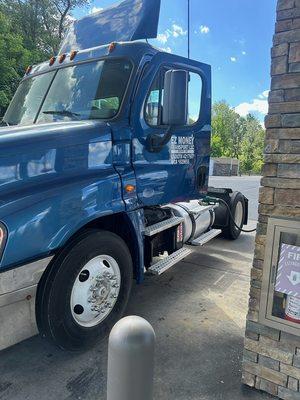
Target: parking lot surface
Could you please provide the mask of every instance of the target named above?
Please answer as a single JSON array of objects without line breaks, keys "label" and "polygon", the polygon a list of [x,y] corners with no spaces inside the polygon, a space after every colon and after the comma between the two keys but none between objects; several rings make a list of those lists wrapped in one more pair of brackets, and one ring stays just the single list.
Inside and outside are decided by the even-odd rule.
[{"label": "parking lot surface", "polygon": [[[159,277],[147,276],[143,284],[134,286],[127,314],[139,315],[147,319],[154,327],[157,337],[155,376],[155,400],[212,400],[269,399],[270,396],[241,385],[240,380],[244,331],[248,297],[250,273],[254,243],[254,234],[244,234],[236,241],[232,242],[219,238],[202,248],[196,248],[194,253]],[[37,336],[0,353],[0,400],[55,400],[59,399],[106,400],[106,390],[107,338],[86,353],[65,353],[49,344]],[[259,178],[255,184],[252,178],[248,180],[248,186],[245,178],[243,184],[250,194],[257,193]],[[243,191],[239,181],[237,181],[238,189]],[[251,221],[249,228],[255,226],[255,221]],[[232,177],[227,185],[232,185]]]}]

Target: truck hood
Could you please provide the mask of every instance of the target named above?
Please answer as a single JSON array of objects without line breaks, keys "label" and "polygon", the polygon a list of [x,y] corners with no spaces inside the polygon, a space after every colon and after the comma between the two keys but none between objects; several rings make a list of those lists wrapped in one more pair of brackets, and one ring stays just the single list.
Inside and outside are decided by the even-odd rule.
[{"label": "truck hood", "polygon": [[107,123],[95,121],[78,121],[72,122],[53,123],[49,124],[0,128],[0,187],[1,201],[9,193],[23,191],[30,186],[42,185],[55,180],[64,180],[74,176],[91,174],[92,169],[112,164],[112,156],[111,129]]},{"label": "truck hood", "polygon": [[55,140],[67,134],[73,133],[71,134],[77,137],[78,132],[87,131],[98,129],[103,132],[107,133],[108,124],[101,121],[94,121],[80,121],[58,122],[43,124],[36,124],[25,126],[8,126],[0,127],[0,158],[2,157],[1,146],[6,146],[12,144],[25,143],[39,142],[50,139]]}]

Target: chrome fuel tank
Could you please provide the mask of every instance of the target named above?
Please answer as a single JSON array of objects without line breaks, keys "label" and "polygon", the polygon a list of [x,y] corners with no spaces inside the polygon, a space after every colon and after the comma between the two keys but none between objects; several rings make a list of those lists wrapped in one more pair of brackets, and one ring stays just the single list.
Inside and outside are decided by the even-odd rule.
[{"label": "chrome fuel tank", "polygon": [[180,217],[184,218],[183,225],[183,242],[185,243],[193,240],[199,237],[203,233],[207,231],[214,223],[215,218],[215,214],[214,210],[216,206],[214,205],[201,205],[198,200],[194,200],[189,202],[182,202],[173,204],[169,204],[165,207],[172,209],[174,215]]}]

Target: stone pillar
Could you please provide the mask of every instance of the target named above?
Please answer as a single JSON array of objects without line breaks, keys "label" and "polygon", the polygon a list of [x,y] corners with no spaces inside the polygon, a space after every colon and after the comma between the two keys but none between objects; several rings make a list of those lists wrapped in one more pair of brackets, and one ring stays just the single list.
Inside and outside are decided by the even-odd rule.
[{"label": "stone pillar", "polygon": [[244,356],[243,363],[243,383],[284,399],[300,399],[299,385],[300,375],[300,338],[258,323],[258,315],[259,311],[267,226],[269,217],[300,217],[300,0],[278,0],[277,13],[276,32],[273,40],[271,73],[272,77],[271,89],[269,97],[269,113],[266,119],[266,136],[265,161],[259,199],[259,217],[253,266],[251,274],[251,283],[248,315],[247,320]]}]

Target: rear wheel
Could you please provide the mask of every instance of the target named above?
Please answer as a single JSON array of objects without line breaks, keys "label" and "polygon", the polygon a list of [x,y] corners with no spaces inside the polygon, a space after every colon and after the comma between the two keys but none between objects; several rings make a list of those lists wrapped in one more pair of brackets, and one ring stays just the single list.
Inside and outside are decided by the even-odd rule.
[{"label": "rear wheel", "polygon": [[130,252],[122,239],[113,233],[105,231],[88,231],[79,236],[71,245],[67,247],[55,261],[40,283],[37,296],[37,321],[40,333],[47,338],[56,343],[59,347],[70,350],[77,350],[91,346],[98,340],[107,335],[114,324],[122,316],[128,301],[132,284],[132,262]]},{"label": "rear wheel", "polygon": [[241,228],[243,228],[243,224],[245,219],[245,203],[244,196],[239,192],[234,192],[231,197],[230,203],[229,207],[233,218],[229,217],[229,222],[227,227],[223,229],[223,235],[228,239],[232,240],[236,240],[239,236],[241,232]]}]

